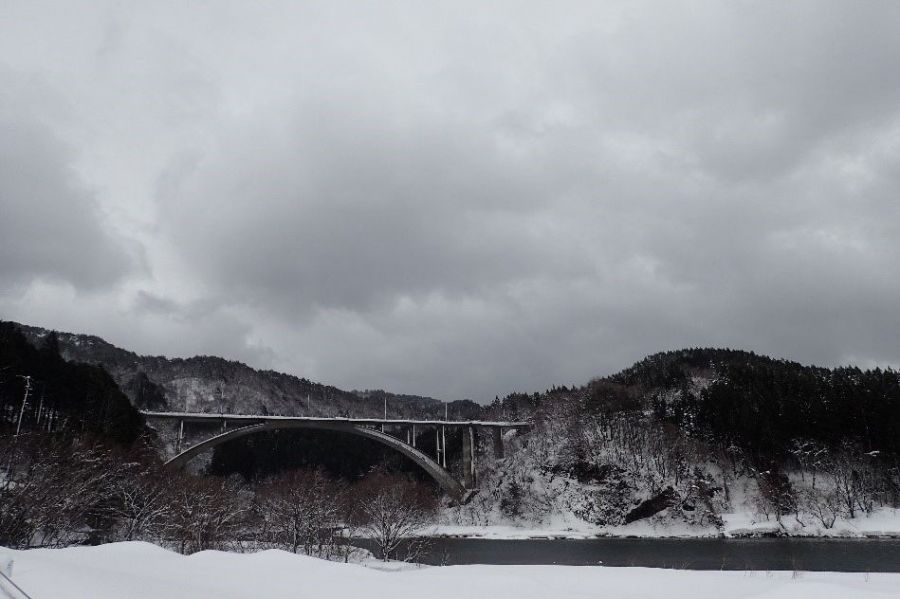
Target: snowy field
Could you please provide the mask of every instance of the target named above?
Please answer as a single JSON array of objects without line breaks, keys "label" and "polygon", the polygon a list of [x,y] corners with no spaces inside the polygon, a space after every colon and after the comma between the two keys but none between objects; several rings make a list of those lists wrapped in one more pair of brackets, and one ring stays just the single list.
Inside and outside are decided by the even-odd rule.
[{"label": "snowy field", "polygon": [[413,567],[388,572],[370,565],[334,563],[278,551],[267,551],[254,554],[207,552],[183,556],[146,543],[134,542],[56,550],[0,551],[14,559],[13,580],[35,599],[121,599],[276,598],[317,597],[334,599],[371,597],[451,599],[486,597],[493,599],[600,598],[631,599],[646,598],[685,599],[761,598],[770,599],[856,599],[900,597],[900,574],[869,574],[765,572],[674,571],[657,569],[547,566],[483,566]]}]

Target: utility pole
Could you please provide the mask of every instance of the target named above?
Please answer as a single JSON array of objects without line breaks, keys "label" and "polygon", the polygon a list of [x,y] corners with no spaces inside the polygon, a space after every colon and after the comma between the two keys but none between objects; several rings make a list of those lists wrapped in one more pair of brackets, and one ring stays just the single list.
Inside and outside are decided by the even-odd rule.
[{"label": "utility pole", "polygon": [[36,424],[39,425],[42,417],[44,397],[46,391],[42,391],[39,404],[36,414]]},{"label": "utility pole", "polygon": [[[384,416],[383,420],[387,421],[387,395],[385,395],[384,398]],[[384,422],[383,422],[381,426],[381,432],[384,432],[385,427]]]},{"label": "utility pole", "polygon": [[31,375],[19,375],[20,377],[25,379],[25,389],[17,425],[15,436],[16,438],[19,436],[25,409],[28,397],[31,387]]}]

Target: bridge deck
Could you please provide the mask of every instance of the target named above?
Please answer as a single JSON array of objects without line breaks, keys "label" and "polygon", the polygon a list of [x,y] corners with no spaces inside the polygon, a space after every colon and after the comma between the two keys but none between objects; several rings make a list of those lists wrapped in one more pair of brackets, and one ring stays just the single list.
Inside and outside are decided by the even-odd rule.
[{"label": "bridge deck", "polygon": [[271,421],[295,421],[331,423],[340,422],[357,425],[396,425],[445,426],[467,426],[517,429],[530,427],[529,422],[505,421],[449,420],[421,420],[399,419],[361,418],[263,415],[203,413],[140,411],[143,416],[150,418],[179,420],[189,422],[200,422],[209,421],[220,422],[224,421],[245,422],[249,423]]}]

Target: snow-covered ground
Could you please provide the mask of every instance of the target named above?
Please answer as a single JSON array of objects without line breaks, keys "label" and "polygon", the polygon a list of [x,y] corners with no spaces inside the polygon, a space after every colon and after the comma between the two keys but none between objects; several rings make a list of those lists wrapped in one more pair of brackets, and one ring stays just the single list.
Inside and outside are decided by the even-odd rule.
[{"label": "snow-covered ground", "polygon": [[479,597],[529,599],[588,597],[692,599],[751,598],[780,599],[856,599],[900,597],[900,574],[870,574],[763,572],[680,571],[637,568],[572,567],[558,566],[477,566],[421,567],[390,571],[364,565],[335,563],[278,551],[268,551],[252,554],[204,552],[185,557],[147,543],[133,542],[55,550],[0,551],[14,558],[13,579],[34,598],[136,599],[263,598],[325,597],[334,599],[391,597],[399,599]]},{"label": "snow-covered ground", "polygon": [[603,537],[690,538],[717,537],[737,538],[752,536],[783,536],[853,538],[872,537],[900,538],[900,510],[889,508],[881,508],[868,515],[861,515],[852,519],[839,518],[832,528],[827,529],[806,517],[802,524],[792,515],[784,516],[781,526],[775,521],[747,512],[721,514],[725,525],[720,529],[712,526],[704,527],[689,524],[668,518],[666,514],[620,526],[596,526],[574,517],[566,517],[562,515],[533,524],[522,522],[511,524],[467,525],[444,524],[422,531],[426,536],[442,536],[499,539],[560,538],[578,539]]}]

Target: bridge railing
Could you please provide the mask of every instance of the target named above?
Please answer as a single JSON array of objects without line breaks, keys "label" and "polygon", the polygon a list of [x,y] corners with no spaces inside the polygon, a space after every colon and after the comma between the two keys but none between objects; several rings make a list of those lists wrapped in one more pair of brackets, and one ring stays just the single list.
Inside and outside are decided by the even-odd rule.
[{"label": "bridge railing", "polygon": [[465,426],[511,428],[529,428],[531,423],[524,421],[484,421],[480,420],[396,419],[345,417],[298,416],[211,413],[199,412],[167,412],[141,411],[142,415],[149,418],[168,419],[191,421],[244,421],[251,422],[274,421],[344,422],[352,424],[398,426],[420,425],[425,426]]}]

